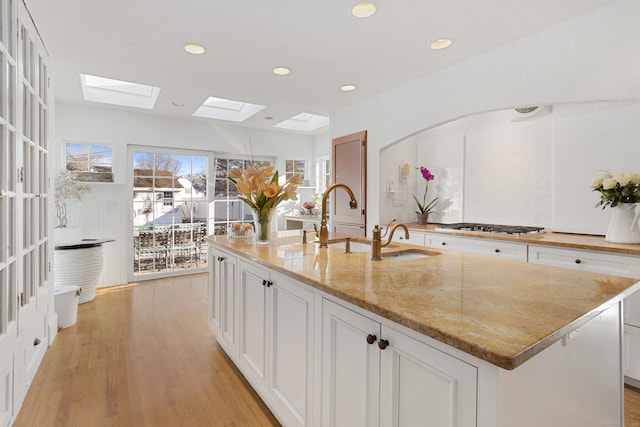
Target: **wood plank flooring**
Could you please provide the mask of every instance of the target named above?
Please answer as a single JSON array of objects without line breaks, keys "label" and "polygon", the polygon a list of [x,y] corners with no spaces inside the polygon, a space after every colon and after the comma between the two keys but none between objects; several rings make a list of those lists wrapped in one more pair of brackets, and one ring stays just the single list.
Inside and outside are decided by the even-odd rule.
[{"label": "wood plank flooring", "polygon": [[14,427],[77,426],[223,426],[227,427],[254,426],[278,426],[277,421],[215,342],[207,323],[207,273],[176,278],[148,281],[133,285],[98,290],[96,300],[79,306],[78,323],[59,332],[37,373]]},{"label": "wood plank flooring", "polygon": [[[215,342],[207,323],[207,274],[198,274],[98,290],[95,301],[79,306],[78,323],[59,332],[52,346],[47,352],[31,387],[14,427],[151,426],[155,427],[194,426],[234,427],[257,426],[279,426],[277,421]],[[640,427],[640,390],[625,387],[625,427]]]}]

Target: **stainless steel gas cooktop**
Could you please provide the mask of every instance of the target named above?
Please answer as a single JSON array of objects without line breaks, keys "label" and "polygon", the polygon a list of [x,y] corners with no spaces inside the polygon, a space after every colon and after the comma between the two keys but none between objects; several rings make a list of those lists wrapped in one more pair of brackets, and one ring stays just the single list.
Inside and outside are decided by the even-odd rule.
[{"label": "stainless steel gas cooktop", "polygon": [[435,228],[440,230],[465,231],[507,234],[516,236],[529,235],[534,235],[544,233],[544,227],[524,226],[502,225],[493,224],[471,223],[463,222],[462,223],[438,224]]}]

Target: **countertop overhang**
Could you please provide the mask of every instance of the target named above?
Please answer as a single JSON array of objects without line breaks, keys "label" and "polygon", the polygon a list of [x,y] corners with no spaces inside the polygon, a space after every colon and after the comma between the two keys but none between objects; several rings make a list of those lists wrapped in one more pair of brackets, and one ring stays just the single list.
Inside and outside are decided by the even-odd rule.
[{"label": "countertop overhang", "polygon": [[421,259],[399,261],[389,258],[372,262],[370,252],[346,253],[337,247],[320,248],[314,243],[302,244],[300,233],[291,231],[268,246],[256,246],[251,239],[236,239],[223,236],[208,236],[209,243],[305,283],[313,287],[505,369],[514,369],[555,342],[640,288],[640,283],[633,279],[545,266],[449,251],[439,251],[406,244],[394,244],[397,250],[417,249],[433,252],[433,256]]}]

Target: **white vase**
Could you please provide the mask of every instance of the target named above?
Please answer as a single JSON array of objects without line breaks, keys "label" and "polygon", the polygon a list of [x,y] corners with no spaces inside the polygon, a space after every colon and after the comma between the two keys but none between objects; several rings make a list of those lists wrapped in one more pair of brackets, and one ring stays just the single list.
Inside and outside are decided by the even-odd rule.
[{"label": "white vase", "polygon": [[640,212],[636,214],[636,207],[639,205],[635,203],[622,203],[612,209],[612,214],[605,238],[606,241],[614,243],[640,243]]}]

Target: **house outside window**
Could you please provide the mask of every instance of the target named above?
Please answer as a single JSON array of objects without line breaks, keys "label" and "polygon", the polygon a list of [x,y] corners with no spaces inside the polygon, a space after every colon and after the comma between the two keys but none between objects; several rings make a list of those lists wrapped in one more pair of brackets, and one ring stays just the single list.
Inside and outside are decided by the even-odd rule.
[{"label": "house outside window", "polygon": [[112,162],[112,150],[110,146],[68,142],[65,143],[66,161],[66,170],[72,172],[75,178],[80,181],[99,182],[114,182]]}]

